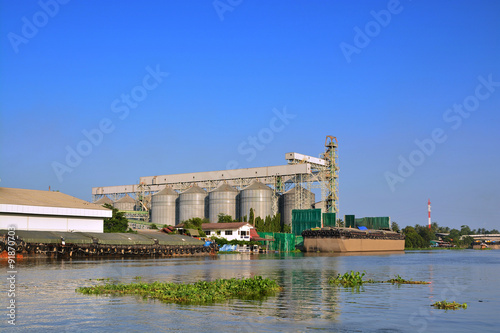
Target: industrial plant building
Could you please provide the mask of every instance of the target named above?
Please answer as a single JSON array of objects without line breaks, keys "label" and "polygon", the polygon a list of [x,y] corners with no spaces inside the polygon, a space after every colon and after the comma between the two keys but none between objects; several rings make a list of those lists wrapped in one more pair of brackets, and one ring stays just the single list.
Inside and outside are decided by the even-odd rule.
[{"label": "industrial plant building", "polygon": [[212,223],[217,223],[219,214],[229,215],[234,220],[250,218],[250,209],[254,211],[254,216],[263,218],[280,213],[284,224],[291,225],[292,209],[309,209],[313,207],[316,199],[313,189],[319,189],[321,193],[322,211],[328,213],[338,213],[338,184],[337,141],[335,137],[327,136],[324,151],[319,158],[296,153],[289,153],[285,155],[288,164],[279,166],[271,166],[252,168],[141,177],[138,184],[100,187],[92,188],[93,203],[102,204],[112,202],[117,209],[124,211],[129,218],[140,217],[159,225],[177,225],[192,218],[207,218]]},{"label": "industrial plant building", "polygon": [[103,219],[108,218],[112,216],[112,211],[103,207],[59,192],[22,189],[0,187],[0,229],[6,230],[13,227],[16,230],[24,230],[74,232],[92,232],[103,233]]}]

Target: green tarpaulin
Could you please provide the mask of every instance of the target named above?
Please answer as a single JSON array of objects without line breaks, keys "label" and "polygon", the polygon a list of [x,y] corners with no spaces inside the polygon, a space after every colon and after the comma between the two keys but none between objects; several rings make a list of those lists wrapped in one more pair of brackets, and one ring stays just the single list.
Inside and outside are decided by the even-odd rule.
[{"label": "green tarpaulin", "polygon": [[359,218],[355,219],[355,225],[356,227],[360,226],[364,226],[368,228],[369,229],[390,229],[390,217],[365,217],[363,218]]},{"label": "green tarpaulin", "polygon": [[260,241],[261,244],[266,248],[271,251],[288,252],[295,250],[296,248],[295,246],[303,242],[303,237],[288,233],[282,233],[262,232],[258,232],[259,236],[263,238],[267,238],[274,239],[274,241]]},{"label": "green tarpaulin", "polygon": [[344,218],[345,227],[352,228],[356,227],[355,226],[355,215],[345,215]]},{"label": "green tarpaulin", "polygon": [[336,227],[336,213],[324,213],[322,214],[323,220],[323,226],[326,227],[330,226],[331,227]]},{"label": "green tarpaulin", "polygon": [[303,231],[306,230],[317,227],[321,227],[321,209],[297,210],[293,209],[292,212],[292,233],[297,236],[301,236]]}]

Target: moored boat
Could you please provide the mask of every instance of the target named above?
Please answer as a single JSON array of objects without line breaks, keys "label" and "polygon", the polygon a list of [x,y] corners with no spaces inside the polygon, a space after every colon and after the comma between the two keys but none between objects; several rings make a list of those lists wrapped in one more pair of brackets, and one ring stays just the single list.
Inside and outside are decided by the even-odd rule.
[{"label": "moored boat", "polygon": [[404,251],[405,241],[405,236],[397,232],[382,230],[360,230],[352,228],[326,227],[326,228],[306,230],[302,233],[304,240],[304,250],[307,252],[366,252],[389,251]]}]

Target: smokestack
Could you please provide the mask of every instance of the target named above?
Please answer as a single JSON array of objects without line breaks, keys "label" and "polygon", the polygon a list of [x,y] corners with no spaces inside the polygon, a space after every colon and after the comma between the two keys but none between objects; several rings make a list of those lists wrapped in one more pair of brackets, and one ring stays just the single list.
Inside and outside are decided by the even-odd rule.
[{"label": "smokestack", "polygon": [[431,229],[431,203],[429,198],[428,201],[428,228]]}]

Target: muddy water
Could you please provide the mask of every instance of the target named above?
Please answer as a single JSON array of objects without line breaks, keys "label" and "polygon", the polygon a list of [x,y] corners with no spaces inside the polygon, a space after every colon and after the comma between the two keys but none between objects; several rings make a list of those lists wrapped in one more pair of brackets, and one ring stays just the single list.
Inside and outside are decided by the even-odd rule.
[{"label": "muddy water", "polygon": [[[455,251],[434,250],[387,254],[357,255],[315,255],[293,254],[242,255],[236,254],[221,255],[217,258],[199,257],[172,259],[130,259],[26,260],[18,262],[15,286],[16,326],[8,325],[8,278],[6,262],[0,263],[1,289],[0,331],[39,332],[77,331],[88,332],[102,331],[153,332],[181,331],[186,332],[293,332],[316,331],[364,332],[379,331],[404,332],[467,332],[471,331],[498,332],[500,308],[500,250],[482,251],[471,250]],[[75,293],[77,287],[103,283],[95,280],[104,278],[119,282],[132,282],[139,275],[144,282],[157,281],[188,282],[236,277],[250,277],[257,275],[276,279],[284,289],[280,294],[261,301],[243,300],[231,300],[222,304],[203,306],[172,305],[133,296],[89,296]],[[365,271],[367,279],[386,280],[398,274],[407,279],[431,281],[431,285],[412,285],[368,284],[356,291],[328,285],[328,277],[350,270]],[[466,310],[447,311],[431,308],[430,304],[444,299],[469,304]]]}]

